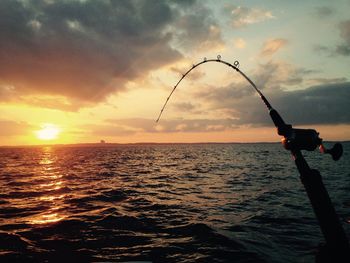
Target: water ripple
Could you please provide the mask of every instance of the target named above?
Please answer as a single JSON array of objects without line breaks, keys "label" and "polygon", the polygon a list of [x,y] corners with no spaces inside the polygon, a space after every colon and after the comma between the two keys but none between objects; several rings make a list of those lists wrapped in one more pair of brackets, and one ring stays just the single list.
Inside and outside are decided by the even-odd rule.
[{"label": "water ripple", "polygon": [[[322,238],[311,208],[289,155],[277,144],[197,144],[193,145],[136,145],[112,147],[56,147],[0,148],[0,262],[62,262],[141,261],[164,262],[313,262],[315,249]],[[350,222],[349,202],[350,172],[350,155],[346,154],[336,165],[328,160],[308,154],[311,165],[320,169],[339,213],[344,222]],[[345,223],[345,230],[350,233],[350,223]],[[345,144],[345,152],[350,151],[350,144]]]}]

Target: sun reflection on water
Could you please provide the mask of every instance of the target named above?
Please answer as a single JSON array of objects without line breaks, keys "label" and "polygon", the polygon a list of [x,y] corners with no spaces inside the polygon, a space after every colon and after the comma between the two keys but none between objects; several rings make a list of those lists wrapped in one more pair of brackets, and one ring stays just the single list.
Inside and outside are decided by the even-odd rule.
[{"label": "sun reflection on water", "polygon": [[30,224],[40,225],[58,222],[66,218],[64,211],[64,202],[67,194],[61,193],[64,187],[64,180],[62,180],[63,175],[60,172],[60,170],[57,164],[55,155],[53,147],[43,147],[42,150],[42,156],[39,161],[40,169],[38,172],[40,175],[40,179],[44,181],[35,187],[43,194],[37,199],[41,202],[39,204],[49,208],[47,210],[33,216],[29,220]]},{"label": "sun reflection on water", "polygon": [[[44,183],[39,185],[40,188],[43,188],[43,190],[49,189],[50,190],[56,190],[60,189],[62,184],[63,184],[63,181],[56,181],[58,182],[54,182]],[[57,178],[53,178],[51,179],[55,179]]]}]

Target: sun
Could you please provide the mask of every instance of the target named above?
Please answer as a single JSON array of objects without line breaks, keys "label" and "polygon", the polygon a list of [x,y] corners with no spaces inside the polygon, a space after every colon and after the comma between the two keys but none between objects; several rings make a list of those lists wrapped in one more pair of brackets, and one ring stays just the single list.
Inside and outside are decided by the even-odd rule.
[{"label": "sun", "polygon": [[41,140],[52,140],[57,139],[58,136],[60,132],[60,130],[56,125],[47,123],[49,124],[46,124],[42,125],[42,129],[37,131],[36,134],[37,138]]}]

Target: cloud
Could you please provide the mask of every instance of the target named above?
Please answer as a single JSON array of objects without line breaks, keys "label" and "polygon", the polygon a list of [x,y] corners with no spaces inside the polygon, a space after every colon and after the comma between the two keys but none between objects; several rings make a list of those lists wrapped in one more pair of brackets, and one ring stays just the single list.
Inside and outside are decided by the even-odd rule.
[{"label": "cloud", "polygon": [[22,94],[12,86],[4,85],[0,85],[0,103],[11,103],[15,104],[17,103],[45,108],[52,109],[58,109],[66,111],[77,111],[80,107],[85,106],[91,105],[91,103],[86,102],[72,98],[68,99],[64,96],[54,95],[56,96],[48,95],[39,95],[41,96],[27,94],[26,96]]},{"label": "cloud", "polygon": [[[208,132],[233,130],[242,126],[264,127],[273,125],[266,108],[253,89],[247,82],[242,80],[223,87],[207,87],[193,94],[196,98],[196,105],[186,101],[168,106],[194,114],[200,114],[205,118],[205,111],[210,112],[210,118],[203,119],[162,119],[159,123],[155,123],[153,119],[138,118],[120,119],[106,119],[103,125],[95,125],[87,127],[96,135],[105,136],[120,136],[141,133],[165,133],[188,132]],[[316,72],[301,68],[294,68],[289,64],[281,62],[271,61],[265,64],[260,65],[256,71],[252,73],[251,78],[257,83],[266,84],[265,88],[261,89],[270,102],[280,113],[287,123],[295,125],[320,125],[350,124],[350,83],[343,78],[337,79],[320,79],[309,77]],[[293,90],[285,89],[287,87],[307,83],[316,83],[318,84],[304,89]],[[199,107],[202,112],[195,111]],[[219,118],[213,118],[216,114]]]},{"label": "cloud", "polygon": [[[306,68],[297,68],[291,64],[281,61],[277,61],[271,60],[266,63],[260,64],[257,67],[253,72],[249,73],[249,77],[254,81],[257,87],[265,93],[273,92],[273,93],[293,88],[301,88],[308,79],[315,71],[304,69]],[[195,91],[193,97],[204,100],[203,105],[211,104],[212,109],[218,109],[223,111],[232,113],[231,117],[236,117],[237,112],[239,112],[238,107],[232,107],[232,105],[237,105],[237,102],[241,101],[246,102],[246,98],[253,98],[256,93],[254,89],[250,85],[243,77],[239,77],[233,82],[225,86],[214,87],[212,86],[203,87],[199,90]],[[254,99],[251,104],[254,105]]]},{"label": "cloud", "polygon": [[316,16],[323,19],[323,18],[332,16],[335,12],[335,9],[329,6],[318,6],[320,7],[315,7],[314,14]]},{"label": "cloud", "polygon": [[342,78],[312,78],[307,80],[307,83],[310,83],[312,85],[321,85],[328,84],[343,83],[347,81],[348,80],[344,77],[340,77]]},{"label": "cloud", "polygon": [[[285,121],[295,125],[328,124],[350,124],[350,82],[327,84],[310,87],[302,90],[287,91],[282,89],[271,90],[267,90],[264,94],[273,106],[278,110]],[[218,91],[215,96],[205,97],[206,101],[211,103],[213,109],[220,110],[226,113],[232,113],[227,117],[235,120],[232,124],[239,125],[273,126],[266,108],[259,98],[249,90],[252,87],[247,87],[246,95],[242,96],[242,88],[235,89],[233,86],[230,90],[226,88]]]},{"label": "cloud", "polygon": [[242,49],[246,47],[246,43],[244,39],[240,38],[238,38],[234,40],[234,46],[239,49]]},{"label": "cloud", "polygon": [[313,44],[313,50],[318,53],[323,54],[328,54],[326,55],[331,56],[333,52],[331,48],[327,46],[319,44],[315,44],[314,46]]},{"label": "cloud", "polygon": [[176,19],[176,22],[172,26],[174,30],[174,36],[176,45],[180,46],[184,50],[193,52],[194,51],[205,51],[223,49],[224,43],[222,39],[221,29],[216,21],[212,15],[212,12],[198,1],[194,6],[192,10],[182,10],[182,14],[180,13]]},{"label": "cloud", "polygon": [[[279,111],[286,121],[294,125],[329,124],[350,124],[350,83],[344,78],[329,79],[312,77],[315,71],[302,68],[297,68],[289,64],[282,61],[269,61],[268,63],[260,64],[257,69],[248,75],[256,84],[259,89],[263,92],[273,106]],[[273,126],[266,108],[253,89],[242,77],[242,81],[236,81],[226,86],[216,87],[210,86],[195,92],[196,102],[206,106],[206,111],[214,113],[218,116],[225,117],[232,120],[233,125]]]},{"label": "cloud", "polygon": [[[185,77],[188,79],[192,81],[198,80],[199,79],[205,76],[205,73],[203,71],[199,70],[194,70],[196,71],[193,71]],[[186,72],[190,69],[188,67],[184,68],[185,67],[180,68],[176,67],[172,67],[169,69],[174,72],[179,74],[179,76],[181,76]]]},{"label": "cloud", "polygon": [[345,44],[340,44],[342,45],[338,45],[335,51],[335,53],[339,54],[337,55],[349,56],[350,54],[350,48],[349,46]]},{"label": "cloud", "polygon": [[350,20],[347,20],[342,22],[339,24],[340,34],[341,38],[342,36],[343,43],[339,44],[336,49],[336,53],[340,55],[347,56],[349,56],[350,54]]},{"label": "cloud", "polygon": [[[124,136],[142,133],[174,133],[183,132],[187,133],[196,132],[216,132],[233,130],[242,126],[261,127],[269,127],[273,126],[266,107],[250,86],[244,87],[242,83],[242,86],[227,88],[218,88],[206,96],[203,92],[198,99],[210,104],[211,109],[221,114],[222,118],[190,119],[162,119],[158,124],[152,119],[139,118],[119,119],[109,119],[105,121],[103,125],[89,125],[84,127],[95,135],[102,136]],[[302,125],[327,125],[350,124],[350,82],[344,82],[342,83],[327,84],[314,86],[301,90],[287,91],[282,89],[272,90],[266,90],[265,95],[273,106],[281,115],[286,122],[295,126]]]},{"label": "cloud", "polygon": [[87,125],[82,125],[84,126],[80,127],[84,129],[84,133],[89,133],[94,136],[106,137],[125,136],[129,136],[134,134],[138,132],[137,130],[127,127],[118,125],[103,125],[89,124]]},{"label": "cloud", "polygon": [[[220,30],[211,16],[211,12],[203,7],[204,13],[197,13],[193,10],[202,4],[195,1],[162,1],[158,0],[142,1],[94,1],[90,0],[54,1],[28,1],[2,0],[0,7],[0,26],[2,30],[0,37],[0,87],[11,87],[11,91],[0,90],[0,101],[23,100],[25,96],[54,96],[65,97],[66,103],[74,108],[102,101],[110,94],[123,91],[128,81],[135,81],[147,75],[150,71],[174,62],[182,58],[180,51],[174,48],[173,43],[178,41],[181,34],[191,39],[188,43],[194,47],[199,44],[212,45],[220,42]],[[67,105],[34,101],[33,104],[39,104],[44,107],[57,107],[67,111]]]},{"label": "cloud", "polygon": [[227,5],[224,10],[224,13],[230,17],[231,25],[235,28],[241,28],[249,25],[258,23],[275,18],[275,16],[273,16],[272,12],[267,10],[257,8],[253,8],[231,5]]},{"label": "cloud", "polygon": [[16,100],[16,102],[21,102],[19,103],[23,104],[40,107],[40,108],[55,109],[59,109],[64,111],[75,112],[79,110],[82,106],[87,106],[91,105],[91,103],[85,102],[71,98],[68,100],[66,97],[62,96],[51,96],[47,95],[35,96],[30,95],[28,96],[23,96]]},{"label": "cloud", "polygon": [[264,44],[260,53],[261,56],[271,56],[281,49],[281,48],[286,46],[288,43],[288,41],[286,39],[278,38],[277,39],[273,39],[267,40]]},{"label": "cloud", "polygon": [[88,125],[83,127],[91,130],[94,135],[105,136],[124,136],[139,133],[167,133],[190,132],[215,132],[228,130],[237,128],[233,120],[228,118],[224,119],[171,119],[173,120],[164,119],[157,123],[152,119],[140,118],[132,118],[128,119],[111,119],[105,120],[106,124],[100,125]]},{"label": "cloud", "polygon": [[338,28],[340,32],[341,42],[335,47],[330,47],[322,45],[316,44],[313,48],[316,52],[323,53],[329,56],[339,55],[342,56],[349,56],[350,54],[350,20],[346,20],[340,23],[339,22]]},{"label": "cloud", "polygon": [[17,122],[8,120],[0,119],[0,128],[1,126],[0,132],[0,136],[13,136],[24,135],[28,134],[28,130],[32,130],[33,128],[32,126],[25,122]]},{"label": "cloud", "polygon": [[256,84],[260,89],[267,90],[274,90],[293,87],[298,88],[304,81],[305,76],[315,73],[315,71],[309,70],[302,68],[298,67],[298,68],[291,64],[280,60],[271,60],[266,63],[259,64],[255,71],[253,72],[251,77],[255,80]]},{"label": "cloud", "polygon": [[176,103],[172,104],[172,107],[176,109],[176,111],[192,112],[196,110],[197,108],[197,106],[192,103],[188,102],[185,102],[181,103]]},{"label": "cloud", "polygon": [[350,82],[345,82],[343,83],[329,84],[314,86],[304,90],[284,92],[282,92],[276,96],[276,108],[279,109],[285,113],[286,119],[296,124],[350,124]]},{"label": "cloud", "polygon": [[15,87],[11,85],[0,85],[0,101],[9,101],[15,99],[18,95],[15,90]]}]

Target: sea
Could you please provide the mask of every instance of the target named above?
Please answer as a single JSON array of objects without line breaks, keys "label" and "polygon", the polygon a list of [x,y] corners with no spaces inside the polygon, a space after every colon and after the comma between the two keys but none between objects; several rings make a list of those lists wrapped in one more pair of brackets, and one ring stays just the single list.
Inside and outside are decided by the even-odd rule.
[{"label": "sea", "polygon": [[[228,262],[313,262],[319,246],[324,240],[291,155],[279,143],[265,143],[233,144],[156,144],[59,146],[11,147],[0,148],[0,262]],[[311,167],[319,170],[346,233],[350,238],[350,143],[345,141],[343,158],[335,163],[329,155],[323,155],[317,152],[305,152],[305,157]]]}]

